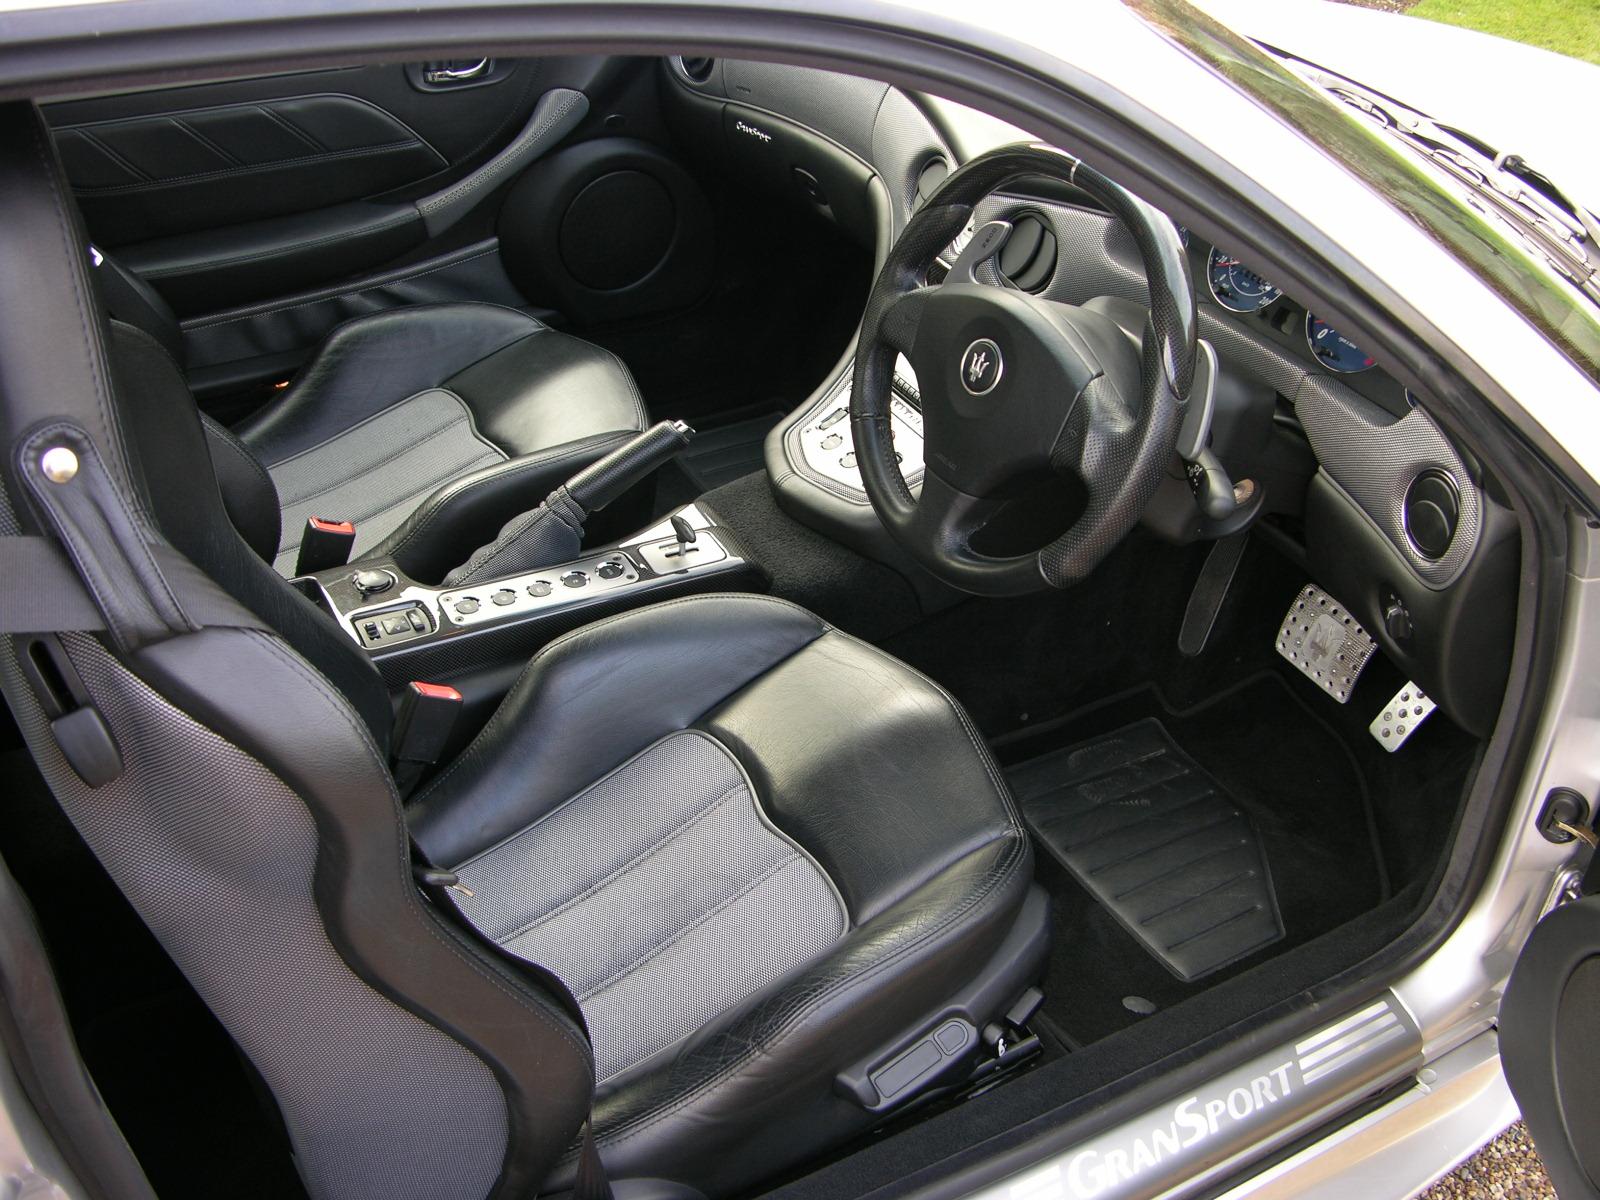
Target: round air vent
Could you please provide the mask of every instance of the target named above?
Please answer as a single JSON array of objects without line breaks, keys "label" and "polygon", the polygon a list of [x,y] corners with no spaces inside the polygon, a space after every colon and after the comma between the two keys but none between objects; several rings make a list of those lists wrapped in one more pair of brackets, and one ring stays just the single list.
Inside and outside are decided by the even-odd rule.
[{"label": "round air vent", "polygon": [[1427,560],[1437,561],[1443,558],[1452,543],[1460,517],[1460,497],[1455,481],[1449,474],[1436,468],[1430,468],[1420,473],[1409,486],[1403,501],[1403,516],[1405,531],[1414,548]]},{"label": "round air vent", "polygon": [[1054,277],[1058,253],[1057,238],[1040,216],[1026,213],[1014,219],[1012,233],[1001,250],[997,264],[1000,275],[1020,290],[1035,294],[1042,292]]},{"label": "round air vent", "polygon": [[950,173],[950,166],[946,159],[941,156],[935,156],[924,165],[916,180],[913,208],[920,208],[934,194]]},{"label": "round air vent", "polygon": [[710,78],[714,67],[715,59],[710,57],[692,56],[677,56],[676,62],[684,76],[691,82],[699,84],[707,82]]}]

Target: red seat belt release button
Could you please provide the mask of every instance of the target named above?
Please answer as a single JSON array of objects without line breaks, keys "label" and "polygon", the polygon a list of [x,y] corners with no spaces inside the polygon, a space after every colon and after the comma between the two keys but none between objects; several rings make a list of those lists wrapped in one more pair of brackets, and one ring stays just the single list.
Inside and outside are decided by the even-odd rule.
[{"label": "red seat belt release button", "polygon": [[296,575],[304,575],[345,565],[349,561],[357,530],[352,522],[309,517],[297,555]]}]

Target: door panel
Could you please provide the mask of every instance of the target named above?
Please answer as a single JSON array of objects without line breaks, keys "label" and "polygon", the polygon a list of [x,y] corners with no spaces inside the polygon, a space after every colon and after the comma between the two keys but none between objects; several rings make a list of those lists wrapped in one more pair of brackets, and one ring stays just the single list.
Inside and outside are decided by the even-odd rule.
[{"label": "door panel", "polygon": [[1561,1200],[1600,1198],[1600,1043],[1595,1036],[1600,1020],[1600,894],[1558,907],[1540,921],[1519,956],[1500,1008],[1500,1044],[1505,1075]]},{"label": "door panel", "polygon": [[388,193],[410,198],[449,183],[498,149],[520,129],[547,77],[562,74],[558,60],[520,60],[501,65],[485,79],[460,88],[425,86],[419,73],[401,64],[321,70],[57,102],[45,108],[91,234],[104,248],[297,213]]},{"label": "door panel", "polygon": [[232,104],[56,127],[55,135],[70,180],[93,236],[105,247],[282,215],[353,200],[403,186],[449,168],[444,156],[391,114],[365,100],[350,95],[322,94],[253,103]]}]

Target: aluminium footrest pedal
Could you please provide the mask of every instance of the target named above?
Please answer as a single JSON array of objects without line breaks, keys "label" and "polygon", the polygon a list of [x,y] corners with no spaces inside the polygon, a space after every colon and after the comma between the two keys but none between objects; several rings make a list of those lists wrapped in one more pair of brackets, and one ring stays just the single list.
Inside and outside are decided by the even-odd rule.
[{"label": "aluminium footrest pedal", "polygon": [[1157,719],[1146,719],[1076,746],[1014,766],[1007,776],[1027,821],[1042,844],[1120,924],[1179,979],[1193,982],[1282,938],[1284,929],[1265,855],[1250,818],[1202,768],[1180,749]]},{"label": "aluminium footrest pedal", "polygon": [[1294,601],[1280,626],[1275,644],[1278,653],[1327,694],[1341,704],[1348,702],[1357,679],[1376,651],[1376,643],[1345,606],[1314,585],[1307,584]]}]

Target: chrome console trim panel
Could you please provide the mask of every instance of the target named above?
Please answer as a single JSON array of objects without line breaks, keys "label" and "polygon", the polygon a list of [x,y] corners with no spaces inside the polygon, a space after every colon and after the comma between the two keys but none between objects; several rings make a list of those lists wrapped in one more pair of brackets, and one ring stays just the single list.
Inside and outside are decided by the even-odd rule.
[{"label": "chrome console trim panel", "polygon": [[471,669],[523,651],[546,631],[575,627],[597,615],[700,587],[711,591],[728,586],[723,577],[745,578],[759,572],[733,537],[696,504],[675,511],[698,535],[685,556],[686,566],[673,565],[679,545],[670,517],[616,544],[548,568],[454,588],[431,587],[406,578],[389,563],[380,568],[397,580],[395,588],[369,598],[356,589],[354,568],[341,568],[298,579],[296,583],[334,616],[346,633],[371,654],[386,676],[425,663],[434,671],[447,662],[450,668]]},{"label": "chrome console trim panel", "polygon": [[[787,419],[784,450],[795,471],[839,497],[864,505],[868,502],[855,461],[853,435],[849,421],[853,359],[847,360],[838,376],[797,416]],[[923,427],[915,374],[903,355],[897,360],[891,407],[894,439],[906,482],[914,489],[920,484],[924,469]]]}]

